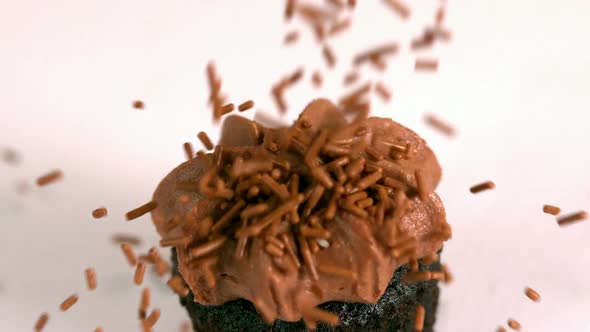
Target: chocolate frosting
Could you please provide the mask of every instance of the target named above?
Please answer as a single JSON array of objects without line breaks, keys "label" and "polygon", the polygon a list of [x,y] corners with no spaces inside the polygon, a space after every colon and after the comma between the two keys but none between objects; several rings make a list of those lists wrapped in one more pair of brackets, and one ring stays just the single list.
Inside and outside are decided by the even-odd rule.
[{"label": "chocolate frosting", "polygon": [[[450,227],[446,222],[444,208],[438,196],[433,191],[441,178],[441,169],[433,153],[422,139],[412,131],[389,119],[383,118],[358,118],[351,122],[347,121],[344,113],[329,101],[321,99],[311,102],[291,128],[265,128],[257,123],[238,116],[229,116],[224,122],[221,138],[215,153],[207,154],[183,163],[167,175],[158,186],[153,198],[158,207],[152,212],[153,221],[162,239],[189,238],[187,245],[176,246],[180,273],[194,294],[195,301],[208,305],[221,305],[228,301],[240,298],[250,300],[269,323],[275,320],[296,321],[305,317],[305,308],[330,301],[375,303],[382,295],[395,270],[410,260],[435,254],[450,236]],[[227,226],[235,231],[211,235],[212,220],[219,220],[228,209],[235,208],[242,212],[244,207],[234,202],[231,207],[221,198],[204,193],[196,186],[211,169],[230,169],[223,162],[246,154],[253,159],[262,158],[282,167],[284,173],[310,172],[302,156],[291,149],[294,137],[299,137],[308,150],[323,132],[329,132],[328,144],[347,148],[366,147],[378,152],[382,157],[369,158],[366,150],[361,149],[358,157],[366,159],[365,171],[369,173],[376,170],[384,175],[379,181],[392,197],[389,209],[381,223],[376,221],[375,209],[368,208],[368,217],[339,207],[331,220],[323,220],[322,229],[331,235],[325,240],[309,239],[319,244],[309,260],[302,253],[311,242],[299,242],[299,263],[289,255],[270,255],[266,249],[268,227],[261,233],[249,237],[242,256],[236,254],[240,232],[234,228],[245,226],[246,222],[233,217]],[[204,244],[215,246],[211,254],[195,258],[193,249]],[[279,234],[289,227],[300,227],[283,219],[273,233]],[[412,240],[411,255],[399,255],[408,239]],[[356,190],[343,183],[339,188],[349,195]],[[329,189],[317,205],[325,208]],[[310,200],[308,194],[298,196],[300,200]],[[311,218],[309,213],[302,212],[301,219]],[[404,201],[394,200],[399,196],[408,196]],[[419,181],[415,178],[418,170],[421,175]],[[297,208],[303,211],[305,203]]]}]

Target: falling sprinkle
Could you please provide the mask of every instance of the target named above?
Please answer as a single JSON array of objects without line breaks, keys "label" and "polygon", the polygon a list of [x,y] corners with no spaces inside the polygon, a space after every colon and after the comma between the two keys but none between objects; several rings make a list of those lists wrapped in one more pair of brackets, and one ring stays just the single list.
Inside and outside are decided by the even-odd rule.
[{"label": "falling sprinkle", "polygon": [[62,171],[58,170],[54,170],[44,175],[37,178],[36,182],[38,186],[44,186],[50,184],[59,180],[63,178],[63,174]]},{"label": "falling sprinkle", "polygon": [[480,192],[493,189],[495,188],[495,183],[491,181],[487,181],[473,186],[470,188],[470,192],[474,194],[480,193]]},{"label": "falling sprinkle", "polygon": [[541,298],[540,294],[533,289],[529,287],[525,288],[525,295],[530,299],[535,302],[540,302]]},{"label": "falling sprinkle", "polygon": [[146,107],[145,106],[144,102],[140,100],[135,100],[137,101],[133,101],[132,105],[134,109],[142,110]]},{"label": "falling sprinkle", "polygon": [[78,300],[78,295],[74,294],[70,296],[59,305],[60,310],[64,312],[71,308]]},{"label": "falling sprinkle", "polygon": [[559,226],[565,226],[578,222],[585,220],[588,216],[588,213],[585,211],[580,211],[578,212],[572,213],[567,215],[561,216],[557,218],[557,222]]},{"label": "falling sprinkle", "polygon": [[507,325],[512,329],[518,331],[520,331],[521,327],[521,324],[517,321],[513,319],[509,319],[507,322]]},{"label": "falling sprinkle", "polygon": [[49,319],[49,315],[46,313],[42,313],[36,322],[34,328],[35,332],[41,332],[45,327]]},{"label": "falling sprinkle", "polygon": [[127,243],[130,245],[137,246],[141,245],[142,241],[138,236],[132,234],[116,233],[114,234],[113,234],[111,239],[113,243],[119,245],[123,243]]},{"label": "falling sprinkle", "polygon": [[287,33],[284,38],[284,45],[290,45],[296,43],[299,39],[299,37],[300,35],[298,31],[292,31],[288,33]]},{"label": "falling sprinkle", "polygon": [[90,290],[94,290],[97,288],[97,284],[96,273],[94,268],[87,268],[85,271],[85,275],[88,289]]},{"label": "falling sprinkle", "polygon": [[426,124],[437,130],[441,133],[449,137],[454,137],[456,133],[456,132],[453,126],[442,120],[433,114],[428,113],[424,116],[424,120]]},{"label": "falling sprinkle", "polygon": [[101,207],[92,211],[92,214],[93,218],[98,219],[105,217],[108,215],[108,211],[105,207]]},{"label": "falling sprinkle", "polygon": [[254,101],[250,100],[247,101],[239,105],[238,108],[239,112],[243,112],[250,109],[254,107]]},{"label": "falling sprinkle", "polygon": [[411,13],[409,8],[408,8],[406,4],[405,4],[399,0],[383,0],[386,5],[404,20],[409,18]]},{"label": "falling sprinkle", "polygon": [[414,67],[415,71],[426,72],[435,72],[438,70],[439,64],[438,59],[417,58],[415,62],[415,66]]},{"label": "falling sprinkle", "polygon": [[157,203],[153,201],[151,201],[137,208],[126,213],[126,217],[127,221],[131,221],[140,217],[152,211],[157,207]]}]

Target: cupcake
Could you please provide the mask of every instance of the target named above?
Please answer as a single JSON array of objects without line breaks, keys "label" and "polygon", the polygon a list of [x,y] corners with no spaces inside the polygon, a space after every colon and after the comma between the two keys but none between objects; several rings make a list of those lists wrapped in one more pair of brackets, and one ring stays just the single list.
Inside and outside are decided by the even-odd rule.
[{"label": "cupcake", "polygon": [[190,291],[181,296],[181,302],[187,309],[196,331],[432,331],[438,299],[438,281],[445,278],[439,262],[439,252],[451,233],[441,201],[434,191],[441,177],[441,169],[433,153],[418,135],[390,119],[370,117],[361,109],[350,115],[350,108],[338,107],[323,98],[310,103],[290,128],[269,128],[239,116],[230,116],[225,119],[220,140],[212,153],[203,154],[180,165],[166,176],[155,191],[153,200],[158,206],[151,214],[163,245],[173,246],[174,273],[180,276]]}]

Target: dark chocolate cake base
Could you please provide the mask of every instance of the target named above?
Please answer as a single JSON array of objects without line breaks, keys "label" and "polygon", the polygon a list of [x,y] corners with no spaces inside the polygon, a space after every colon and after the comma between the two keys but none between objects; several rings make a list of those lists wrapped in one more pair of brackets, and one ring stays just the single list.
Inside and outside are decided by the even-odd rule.
[{"label": "dark chocolate cake base", "polygon": [[[321,332],[336,331],[342,332],[355,331],[362,331],[377,332],[381,331],[396,332],[413,332],[415,314],[417,303],[423,304],[426,313],[423,332],[433,332],[439,295],[438,282],[434,280],[409,284],[402,283],[401,278],[409,271],[409,265],[404,265],[396,270],[383,296],[374,304],[335,302],[328,302],[318,307],[338,314],[341,322],[339,326],[333,327],[320,322],[315,331]],[[194,330],[198,332],[302,332],[309,331],[303,321],[294,322],[276,321],[272,326],[265,323],[251,302],[241,299],[229,302],[219,306],[209,306],[195,303],[192,292],[185,297],[181,297],[180,302],[188,311],[192,321]],[[421,264],[421,270],[441,270],[439,261],[427,266]],[[172,255],[174,267],[173,271],[177,271],[177,261],[174,249]]]}]

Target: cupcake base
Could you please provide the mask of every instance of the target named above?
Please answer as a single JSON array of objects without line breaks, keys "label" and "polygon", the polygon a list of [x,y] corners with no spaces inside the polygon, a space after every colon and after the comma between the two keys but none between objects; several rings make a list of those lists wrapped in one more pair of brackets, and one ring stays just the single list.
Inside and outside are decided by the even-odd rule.
[{"label": "cupcake base", "polygon": [[[404,265],[396,270],[383,296],[374,304],[335,302],[324,303],[318,307],[337,314],[340,318],[340,326],[333,327],[320,322],[315,332],[327,332],[336,331],[340,332],[361,331],[378,332],[382,331],[401,332],[413,332],[414,321],[417,304],[423,304],[426,313],[423,332],[433,332],[439,295],[438,281],[433,280],[408,284],[403,283],[401,279],[409,271],[409,265]],[[309,332],[303,321],[293,322],[277,321],[271,325],[267,325],[250,302],[242,299],[231,301],[219,306],[212,306],[204,305],[194,302],[192,291],[185,297],[181,297],[180,302],[187,309],[195,332]],[[436,262],[430,265],[421,265],[421,270],[441,270],[440,262]],[[177,271],[176,253],[172,249],[173,271]]]}]

